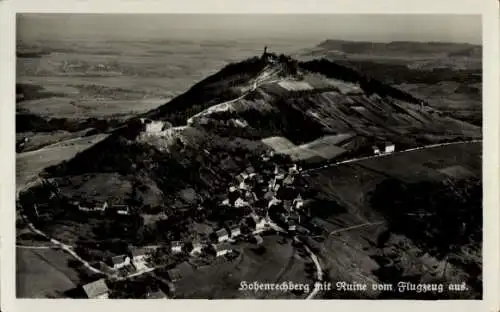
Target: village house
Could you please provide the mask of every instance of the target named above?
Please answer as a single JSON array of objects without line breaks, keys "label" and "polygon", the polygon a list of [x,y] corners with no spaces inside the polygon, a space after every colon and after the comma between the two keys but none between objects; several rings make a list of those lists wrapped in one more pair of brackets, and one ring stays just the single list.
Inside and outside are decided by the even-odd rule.
[{"label": "village house", "polygon": [[183,250],[183,243],[179,241],[172,241],[171,244],[171,251],[173,254],[177,254],[182,252]]},{"label": "village house", "polygon": [[245,180],[249,177],[248,173],[244,172],[241,173],[236,176],[236,180],[240,183],[245,182]]},{"label": "village house", "polygon": [[77,206],[80,211],[90,212],[93,211],[103,212],[108,208],[108,204],[105,200],[103,204],[100,204],[93,202],[88,201],[84,202],[77,202],[79,201],[73,203],[77,205]]},{"label": "village house", "polygon": [[292,175],[297,174],[299,173],[299,169],[297,165],[298,164],[294,164],[291,168],[290,166],[288,173]]},{"label": "village house", "polygon": [[246,168],[245,171],[248,175],[254,174],[256,172],[254,167],[252,166],[250,166]]},{"label": "village house", "polygon": [[283,181],[283,184],[288,186],[293,185],[294,181],[294,177],[292,175],[288,175]]},{"label": "village house", "polygon": [[229,234],[226,229],[221,229],[215,232],[218,243],[219,242],[227,241],[229,238]]},{"label": "village house", "polygon": [[109,297],[109,289],[104,279],[102,278],[100,279],[95,281],[84,285],[83,284],[82,289],[87,298],[92,299],[108,299]]},{"label": "village house", "polygon": [[147,269],[147,260],[149,256],[147,249],[143,248],[131,248],[130,253],[132,261],[133,264],[136,269],[140,271],[141,270]]},{"label": "village house", "polygon": [[374,145],[373,147],[372,145],[372,148],[374,155],[377,155],[381,154],[379,147],[378,147]]},{"label": "village house", "polygon": [[293,207],[293,201],[291,200],[283,200],[283,206],[286,211],[290,213],[292,211]]},{"label": "village house", "polygon": [[395,146],[394,144],[390,142],[386,142],[385,145],[385,151],[383,152],[388,153],[393,153],[395,150]]},{"label": "village house", "polygon": [[296,220],[292,218],[288,218],[287,222],[288,224],[288,231],[292,232],[296,231],[297,227],[297,222]]},{"label": "village house", "polygon": [[235,238],[241,235],[241,230],[239,226],[232,226],[230,232],[231,230],[231,238]]},{"label": "village house", "polygon": [[203,246],[202,242],[198,239],[196,239],[192,241],[192,248],[190,252],[190,256],[191,255],[201,254],[202,252]]},{"label": "village house", "polygon": [[231,249],[229,244],[227,243],[219,243],[217,244],[212,244],[212,249],[216,256],[217,257],[219,257],[227,254],[233,251]]},{"label": "village house", "polygon": [[117,204],[113,204],[111,207],[117,214],[122,215],[129,215],[130,211],[129,212],[129,207],[127,205]]},{"label": "village house", "polygon": [[257,198],[254,192],[248,191],[246,192],[245,192],[244,196],[244,200],[248,202],[253,202],[258,199]]},{"label": "village house", "polygon": [[239,186],[238,186],[240,190],[246,191],[250,189],[250,187],[245,181],[241,181],[243,182],[240,182]]},{"label": "village house", "polygon": [[237,188],[234,186],[230,186],[229,188],[229,192],[232,193],[237,191]]},{"label": "village house", "polygon": [[130,257],[129,257],[126,255],[119,255],[117,256],[112,257],[109,259],[109,263],[113,269],[118,270],[128,265],[130,265]]},{"label": "village house", "polygon": [[234,205],[237,209],[238,208],[244,207],[249,205],[248,202],[244,201],[243,199],[239,197],[235,202]]},{"label": "village house", "polygon": [[273,206],[281,204],[281,200],[278,199],[274,197],[269,201],[268,205],[268,209],[269,208]]},{"label": "village house", "polygon": [[264,218],[260,216],[255,213],[251,213],[248,217],[252,219],[255,224],[255,229],[256,231],[260,231],[264,230],[267,226],[267,222]]},{"label": "village house", "polygon": [[167,295],[161,290],[156,290],[158,291],[148,292],[146,295],[146,299],[168,299]]},{"label": "village house", "polygon": [[230,206],[231,204],[229,199],[224,199],[221,204],[224,206]]},{"label": "village house", "polygon": [[300,194],[293,200],[292,207],[293,205],[293,209],[297,210],[302,208],[304,204],[304,202]]}]

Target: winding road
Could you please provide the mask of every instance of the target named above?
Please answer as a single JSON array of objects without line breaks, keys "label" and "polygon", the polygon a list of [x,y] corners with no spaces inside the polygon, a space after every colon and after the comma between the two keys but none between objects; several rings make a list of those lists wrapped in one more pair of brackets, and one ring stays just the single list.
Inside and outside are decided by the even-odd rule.
[{"label": "winding road", "polygon": [[301,174],[319,170],[337,166],[343,164],[356,162],[370,159],[386,157],[391,156],[396,154],[400,154],[415,151],[435,148],[452,145],[478,143],[482,142],[482,139],[471,140],[463,141],[442,143],[429,145],[397,151],[392,153],[388,153],[355,158],[350,159],[314,168],[306,169],[301,172]]}]

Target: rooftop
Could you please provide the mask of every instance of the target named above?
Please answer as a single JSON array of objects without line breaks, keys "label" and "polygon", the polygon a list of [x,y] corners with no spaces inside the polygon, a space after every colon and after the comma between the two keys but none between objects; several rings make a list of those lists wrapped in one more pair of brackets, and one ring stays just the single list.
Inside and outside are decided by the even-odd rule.
[{"label": "rooftop", "polygon": [[88,298],[94,298],[106,293],[110,291],[104,279],[100,279],[82,286],[83,289]]}]

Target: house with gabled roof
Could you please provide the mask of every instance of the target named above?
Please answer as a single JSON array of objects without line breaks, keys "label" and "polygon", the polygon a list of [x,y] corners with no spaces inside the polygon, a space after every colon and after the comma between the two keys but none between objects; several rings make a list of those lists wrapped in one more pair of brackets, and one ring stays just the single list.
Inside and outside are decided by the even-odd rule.
[{"label": "house with gabled roof", "polygon": [[227,241],[229,238],[229,234],[226,229],[219,229],[219,230],[215,232],[216,237],[218,242],[220,242]]},{"label": "house with gabled roof", "polygon": [[130,210],[128,205],[118,204],[114,204],[112,205],[111,206],[112,210],[116,212],[117,214],[122,215],[128,215],[130,214]]},{"label": "house with gabled roof", "polygon": [[172,241],[171,244],[171,251],[173,254],[177,254],[182,252],[183,250],[184,244],[180,241]]},{"label": "house with gabled roof", "polygon": [[190,255],[201,254],[202,252],[203,247],[203,243],[198,239],[194,239],[191,244],[192,244],[192,248],[190,252]]},{"label": "house with gabled roof", "polygon": [[230,230],[231,234],[231,238],[235,238],[241,235],[241,230],[239,226],[240,225],[234,225],[236,226],[232,226]]},{"label": "house with gabled roof", "polygon": [[130,253],[132,261],[132,263],[135,267],[138,270],[142,270],[147,268],[147,260],[150,256],[148,250],[144,248],[130,248]]},{"label": "house with gabled roof", "polygon": [[130,264],[130,257],[124,254],[120,255],[114,256],[109,259],[109,263],[112,268],[116,270],[120,269]]},{"label": "house with gabled roof", "polygon": [[243,199],[239,197],[235,202],[234,205],[237,209],[238,208],[249,206],[249,203],[244,200]]},{"label": "house with gabled roof", "polygon": [[82,287],[83,291],[87,298],[92,299],[108,299],[109,297],[109,289],[105,281],[106,280],[102,278],[100,279],[84,285]]},{"label": "house with gabled roof", "polygon": [[219,257],[227,254],[231,252],[232,252],[231,245],[227,243],[223,242],[224,243],[212,244],[211,246],[212,251],[214,252],[217,257]]}]

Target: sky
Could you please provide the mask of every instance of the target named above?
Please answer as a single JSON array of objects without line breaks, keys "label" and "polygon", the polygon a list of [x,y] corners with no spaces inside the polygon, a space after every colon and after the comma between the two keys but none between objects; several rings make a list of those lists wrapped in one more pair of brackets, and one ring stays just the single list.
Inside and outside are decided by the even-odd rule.
[{"label": "sky", "polygon": [[397,41],[430,41],[461,42],[477,44],[482,43],[481,15],[402,15],[334,14],[306,14],[302,15],[282,14],[156,14],[42,14],[19,14],[17,20],[17,31],[18,39],[26,40],[33,39],[52,39],[63,38],[131,40],[166,39],[203,39],[214,40],[221,39],[296,38],[307,38],[311,40],[340,39],[344,40],[384,42]]}]

